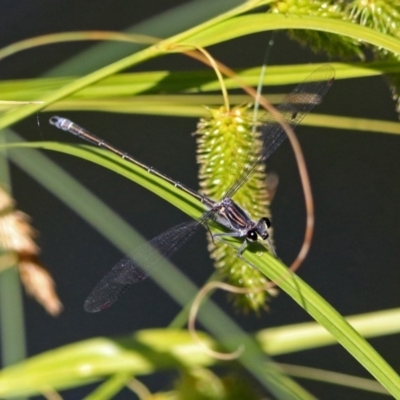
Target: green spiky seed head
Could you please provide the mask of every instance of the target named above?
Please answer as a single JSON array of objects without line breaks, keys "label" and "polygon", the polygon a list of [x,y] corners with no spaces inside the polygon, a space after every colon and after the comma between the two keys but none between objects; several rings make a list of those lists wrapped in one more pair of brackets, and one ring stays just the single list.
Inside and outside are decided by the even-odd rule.
[{"label": "green spiky seed head", "polygon": [[[216,109],[209,109],[210,114],[208,118],[201,119],[198,125],[197,136],[197,160],[200,165],[199,176],[201,192],[207,196],[217,201],[223,198],[225,192],[249,163],[258,155],[261,148],[261,143],[256,132],[253,132],[253,125],[248,116],[248,107],[236,107],[228,112],[224,107]],[[237,257],[237,251],[226,244],[219,242],[215,244],[209,236],[209,249],[216,268],[227,282],[233,285],[245,288],[253,288],[265,286],[267,282],[266,278],[256,269],[248,265]],[[265,166],[261,164],[248,182],[234,195],[233,199],[249,213],[251,217],[255,220],[269,215],[269,202],[266,184]],[[242,294],[236,294],[231,296],[236,306],[245,311],[251,310],[258,311],[266,306],[267,292],[261,291],[256,293]]]},{"label": "green spiky seed head", "polygon": [[[364,58],[360,42],[345,36],[336,35],[326,32],[311,30],[289,30],[289,34],[291,38],[299,42],[306,47],[310,47],[315,52],[323,52],[332,57],[337,58],[352,59],[355,57],[362,59]],[[346,1],[330,0],[277,0],[271,4],[269,12],[273,13],[286,14],[303,15],[315,17],[322,17],[345,20],[349,20],[349,16],[346,12]]]},{"label": "green spiky seed head", "polygon": [[[347,5],[346,10],[351,20],[356,23],[370,28],[382,33],[392,36],[396,38],[400,38],[400,2],[397,0],[354,0]],[[397,73],[392,73],[387,75],[390,84],[394,99],[397,103],[396,110],[400,114],[400,75]],[[399,62],[400,58],[398,54],[390,52],[382,48],[374,48],[374,52],[375,58],[379,60]]]},{"label": "green spiky seed head", "polygon": [[352,21],[364,26],[369,27],[383,33],[389,34],[396,37],[400,37],[400,2],[397,0],[356,0],[349,3],[346,9]]}]

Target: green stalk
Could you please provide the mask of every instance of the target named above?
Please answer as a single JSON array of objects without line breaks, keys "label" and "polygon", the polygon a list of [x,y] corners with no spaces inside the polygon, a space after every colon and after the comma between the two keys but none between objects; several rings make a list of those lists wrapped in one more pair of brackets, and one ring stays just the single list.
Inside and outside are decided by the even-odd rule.
[{"label": "green stalk", "polygon": [[[124,253],[136,260],[140,266],[147,266],[157,263],[160,267],[152,274],[152,278],[180,304],[185,305],[193,298],[198,289],[167,260],[158,258],[151,250],[148,245],[131,227],[76,181],[45,157],[33,149],[12,149],[9,154],[13,162],[40,182],[44,187],[51,188],[52,192],[60,198],[81,215],[112,243]],[[246,350],[240,357],[239,362],[265,387],[279,399],[312,399],[313,397],[297,384],[282,373],[262,353],[255,341],[251,338],[223,312],[211,302],[207,302],[203,307],[197,319],[224,345],[228,351],[235,351],[239,345],[244,345]],[[190,196],[184,196],[172,186],[159,179],[153,180],[154,176],[148,173],[143,176],[140,169],[120,158],[109,154],[105,151],[92,150],[89,146],[78,146],[78,152],[85,153],[91,158],[96,158],[105,165],[114,164],[116,169],[125,175],[133,176],[131,171],[137,170],[134,176],[142,183],[150,179],[146,184],[153,186],[155,191],[165,194],[169,201],[177,200],[179,204],[186,203],[186,209],[190,209],[198,216],[202,215],[200,209]],[[87,381],[97,379],[105,374],[98,370],[72,369],[62,373],[61,379],[70,383],[72,378],[69,374],[76,373]],[[117,368],[125,365],[119,365],[117,358],[112,360],[117,364],[110,364],[111,360],[106,363],[108,369],[113,366]],[[140,246],[144,251],[135,253],[134,249]],[[18,141],[17,137],[9,133],[13,140]],[[109,352],[108,356],[113,356],[114,352]],[[27,147],[30,143],[23,143]]]},{"label": "green stalk", "polygon": [[[253,248],[248,248],[243,255],[269,279],[276,282],[278,286],[290,296],[323,327],[395,397],[400,398],[400,378],[378,353],[349,324],[342,316],[310,287],[297,276],[290,273],[280,261],[265,253],[261,256],[257,253],[252,253]],[[97,149],[90,149],[86,146],[69,146],[51,143],[40,144],[47,149],[60,150],[89,159],[112,169],[118,172],[153,191],[196,219],[201,215],[200,205],[194,199],[182,194],[180,190],[172,185],[160,182],[153,175],[140,173],[139,168],[117,157],[110,156],[104,151]],[[111,227],[115,228],[115,235],[111,239],[118,247],[123,245],[122,250],[129,255],[135,239],[129,238],[126,226],[120,226],[112,219],[103,218],[99,222],[97,215],[107,215],[106,211],[99,212],[94,205],[94,200],[78,200],[76,195],[77,189],[68,186],[65,178],[55,178],[53,171],[52,176],[59,188],[64,194],[60,197],[65,197],[79,204],[79,211],[82,212],[83,204],[90,213],[90,220],[97,224],[101,223],[103,232],[108,235]],[[221,327],[223,314],[216,316],[209,312],[201,312],[200,317],[206,317],[210,325],[206,327],[221,340]],[[32,155],[28,157],[19,155],[17,160],[24,163],[31,163],[27,169],[31,174],[37,169],[38,179],[43,179],[44,171],[51,171],[49,167],[40,166],[38,161]],[[259,364],[254,362],[259,357],[252,351],[242,363],[260,378]],[[172,295],[177,295],[177,288],[185,283],[177,283],[179,278],[172,278],[174,287],[168,287]],[[224,324],[222,331],[231,332],[222,340],[225,344],[228,337],[232,339],[235,335],[229,325]],[[246,337],[240,336],[239,342],[247,343]],[[185,304],[192,295],[180,300]],[[157,269],[166,273],[166,266]],[[23,146],[35,145],[39,147],[41,145],[24,143]],[[233,244],[238,245],[237,241],[232,240]],[[153,277],[160,282],[158,276]],[[272,386],[277,383],[273,379]],[[168,275],[173,273],[168,269]],[[202,309],[207,311],[207,306]]]},{"label": "green stalk", "polygon": [[[27,357],[23,301],[23,296],[18,272],[15,265],[13,266],[2,266],[8,268],[0,273],[0,330],[2,363],[3,367],[16,364]],[[0,150],[0,177],[2,186],[6,190],[10,190],[10,179],[8,162],[6,156],[6,151],[4,148]],[[4,144],[5,140],[5,136],[1,135],[0,143]],[[0,257],[8,253],[0,249]]]},{"label": "green stalk", "polygon": [[53,103],[72,94],[85,87],[101,80],[120,71],[169,52],[171,47],[181,43],[185,44],[188,37],[196,34],[202,30],[217,24],[226,19],[245,12],[255,7],[268,3],[270,1],[264,0],[250,1],[200,25],[174,36],[159,43],[109,65],[96,71],[65,86],[56,92],[48,94],[41,99],[44,104],[36,104],[28,105],[13,110],[2,116],[0,120],[0,129],[7,127],[25,117],[41,110]]}]

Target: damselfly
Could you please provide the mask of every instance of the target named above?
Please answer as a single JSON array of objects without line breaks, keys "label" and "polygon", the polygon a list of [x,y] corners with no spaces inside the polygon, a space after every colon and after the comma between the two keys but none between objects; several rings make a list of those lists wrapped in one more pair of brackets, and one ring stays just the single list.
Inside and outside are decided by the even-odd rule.
[{"label": "damselfly", "polygon": [[[249,242],[253,242],[259,240],[268,241],[270,224],[270,220],[264,217],[255,222],[248,213],[232,200],[233,195],[247,182],[260,164],[265,162],[275,151],[286,138],[286,134],[279,123],[271,115],[257,127],[264,144],[259,155],[249,165],[245,165],[239,176],[226,192],[220,201],[213,200],[153,169],[138,161],[128,154],[99,138],[80,126],[64,118],[54,116],[50,118],[50,123],[61,129],[100,147],[106,149],[128,161],[163,179],[187,193],[193,196],[204,204],[206,210],[200,219],[180,224],[162,233],[151,240],[150,244],[158,251],[160,258],[169,257],[192,237],[199,227],[203,226],[209,229],[208,222],[212,220],[224,226],[228,232],[212,234],[213,238],[234,237],[245,239],[238,250],[240,256]],[[277,109],[281,113],[288,124],[294,129],[311,109],[319,103],[333,82],[334,71],[331,66],[327,65],[319,68],[294,89],[284,100]],[[97,312],[105,309],[112,305],[129,286],[145,279],[148,275],[135,261],[128,258],[122,258],[102,279],[95,287],[85,301],[84,309],[89,312]],[[273,250],[271,243],[269,247]]]}]

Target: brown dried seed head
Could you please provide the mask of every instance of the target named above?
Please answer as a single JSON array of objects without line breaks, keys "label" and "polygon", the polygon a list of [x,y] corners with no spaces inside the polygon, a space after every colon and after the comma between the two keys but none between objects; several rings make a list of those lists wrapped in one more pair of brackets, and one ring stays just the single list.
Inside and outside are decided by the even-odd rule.
[{"label": "brown dried seed head", "polygon": [[62,304],[57,296],[55,289],[55,285],[53,280],[46,269],[40,265],[37,259],[28,259],[22,258],[19,262],[19,269],[22,282],[28,294],[29,294],[39,302],[46,310],[50,314],[54,316],[59,315],[63,308]]}]

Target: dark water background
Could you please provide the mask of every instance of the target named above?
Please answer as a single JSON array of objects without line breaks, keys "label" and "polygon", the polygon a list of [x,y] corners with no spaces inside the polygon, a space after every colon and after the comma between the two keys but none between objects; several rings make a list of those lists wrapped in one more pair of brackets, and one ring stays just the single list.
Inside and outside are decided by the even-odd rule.
[{"label": "dark water background", "polygon": [[[316,231],[311,251],[299,274],[344,316],[396,307],[400,304],[399,288],[400,232],[400,137],[391,135],[303,127],[297,130],[305,155],[311,179],[316,207]],[[33,301],[27,298],[25,304],[29,356],[54,348],[95,336],[121,335],[140,329],[167,326],[180,308],[150,280],[136,287],[107,312],[89,316],[82,309],[83,301],[94,284],[122,255],[114,247],[51,194],[17,168],[12,168],[13,192],[19,208],[31,216],[35,227],[40,233],[38,241],[42,251],[41,259],[50,269],[56,281],[59,294],[66,309],[58,319],[51,318]],[[0,46],[45,33],[80,30],[122,30],[183,2],[166,0],[156,2],[134,1],[5,1],[0,4]],[[197,188],[194,138],[189,134],[196,129],[196,119],[93,113],[63,113],[104,138],[127,150],[141,160],[192,187]],[[162,200],[126,179],[82,160],[55,153],[46,154],[77,178],[144,235],[150,238],[187,217]],[[272,207],[276,242],[280,257],[289,264],[301,245],[304,226],[304,204],[296,166],[289,143],[285,143],[268,162],[268,169],[279,174],[280,183]],[[397,120],[389,90],[382,77],[361,80],[336,82],[318,112],[390,120]],[[86,42],[43,47],[19,54],[0,62],[0,80],[36,77],[89,46]],[[247,331],[311,320],[287,295],[281,294],[271,305],[271,311],[259,318],[235,315],[223,296],[217,296],[220,304]],[[325,348],[276,357],[279,361],[304,365],[368,377],[363,368],[339,346]],[[236,68],[260,65],[269,35],[264,32],[211,48],[212,54],[231,67]],[[207,279],[212,270],[205,248],[205,240],[201,237],[184,248],[175,261],[199,285]],[[276,64],[323,61],[281,34],[277,38],[269,63]],[[29,141],[52,140],[75,142],[45,124],[49,114],[44,114],[40,132],[34,116],[19,124],[15,129]],[[301,382],[319,398],[376,399],[376,395],[309,382]],[[394,368],[399,370],[400,348],[398,334],[369,341]],[[144,64],[135,69],[195,69],[203,67],[181,56],[171,56]],[[145,380],[153,390],[167,390],[171,378],[168,374]],[[66,400],[80,398],[88,391],[84,388],[65,395]]]}]

